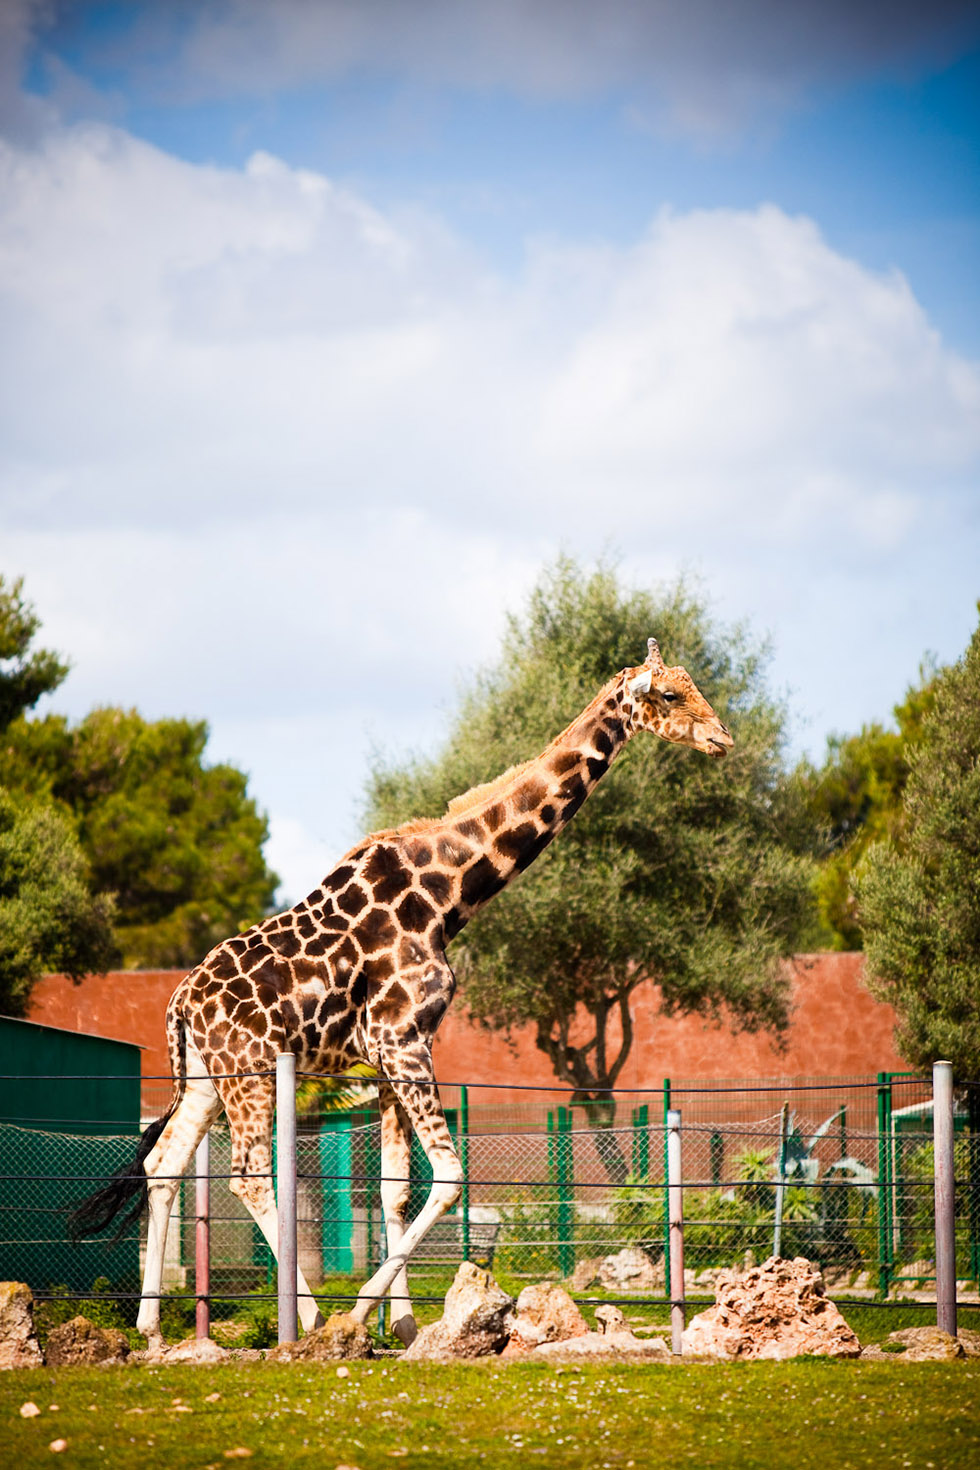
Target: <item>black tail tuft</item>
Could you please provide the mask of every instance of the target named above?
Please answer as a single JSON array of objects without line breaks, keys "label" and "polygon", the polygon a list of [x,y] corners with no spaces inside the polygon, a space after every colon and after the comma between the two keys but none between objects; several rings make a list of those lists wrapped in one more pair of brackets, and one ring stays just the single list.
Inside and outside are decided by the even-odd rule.
[{"label": "black tail tuft", "polygon": [[69,1238],[74,1242],[101,1233],[116,1217],[127,1201],[136,1196],[135,1203],[121,1219],[113,1239],[120,1239],[128,1225],[138,1219],[148,1203],[148,1187],[143,1163],[159,1138],[176,1105],[172,1104],[163,1116],[149,1125],[143,1133],[135,1157],[111,1176],[107,1184],[89,1196],[75,1204],[68,1217]]}]

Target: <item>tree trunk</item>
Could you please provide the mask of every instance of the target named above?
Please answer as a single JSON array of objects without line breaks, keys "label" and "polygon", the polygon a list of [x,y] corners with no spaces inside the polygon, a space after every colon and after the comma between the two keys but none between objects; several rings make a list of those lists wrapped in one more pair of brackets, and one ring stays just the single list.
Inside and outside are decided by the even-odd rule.
[{"label": "tree trunk", "polygon": [[[570,1104],[583,1106],[590,1128],[594,1131],[596,1151],[611,1183],[621,1186],[628,1178],[629,1166],[615,1131],[616,1101],[611,1091],[629,1053],[632,1037],[632,1024],[628,1001],[635,982],[611,995],[600,996],[589,1008],[594,1024],[594,1035],[584,1046],[574,1046],[569,1039],[571,1016],[552,1018],[551,1022],[539,1022],[536,1035],[536,1045],[548,1055],[557,1077],[575,1087]],[[611,1064],[607,1063],[606,1029],[610,1013],[614,1008],[619,1010],[622,1034],[618,1052]]]}]

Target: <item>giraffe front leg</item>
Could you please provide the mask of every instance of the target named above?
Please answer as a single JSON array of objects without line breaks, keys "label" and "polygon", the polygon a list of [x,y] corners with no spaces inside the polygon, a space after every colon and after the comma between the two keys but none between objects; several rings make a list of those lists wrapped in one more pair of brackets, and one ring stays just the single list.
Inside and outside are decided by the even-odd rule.
[{"label": "giraffe front leg", "polygon": [[[411,1123],[391,1087],[383,1082],[379,1084],[379,1099],[381,1106],[382,1164],[381,1195],[386,1232],[388,1256],[401,1257],[410,1192],[410,1161]],[[392,1332],[405,1346],[409,1346],[418,1333],[411,1304],[407,1270],[403,1265],[393,1280],[390,1289],[392,1312]]]},{"label": "giraffe front leg", "polygon": [[356,1321],[365,1322],[374,1304],[390,1290],[398,1277],[405,1272],[409,1259],[432,1225],[458,1202],[462,1191],[462,1169],[447,1125],[430,1066],[424,1074],[419,1068],[412,1078],[396,1079],[397,1060],[391,1060],[385,1068],[392,1089],[419,1137],[433,1170],[433,1182],[425,1205],[401,1237],[395,1251],[390,1250],[388,1258],[360,1291],[351,1315]]}]

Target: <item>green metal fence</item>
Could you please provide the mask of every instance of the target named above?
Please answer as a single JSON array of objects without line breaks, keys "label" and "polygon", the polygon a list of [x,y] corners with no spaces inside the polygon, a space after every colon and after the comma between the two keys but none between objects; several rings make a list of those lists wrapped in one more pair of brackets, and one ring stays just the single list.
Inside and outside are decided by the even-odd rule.
[{"label": "green metal fence", "polygon": [[[668,1105],[681,1111],[685,1194],[685,1283],[689,1291],[709,1292],[720,1269],[768,1257],[775,1243],[777,1194],[782,1199],[781,1251],[819,1262],[832,1293],[878,1298],[934,1291],[931,1094],[928,1084],[903,1073],[873,1078],[801,1078],[705,1083],[671,1079],[654,1093],[619,1093],[600,1108],[555,1101],[560,1094],[526,1089],[519,1103],[495,1101],[498,1090],[484,1084],[442,1089],[465,1173],[464,1195],[455,1213],[440,1223],[410,1267],[421,1290],[443,1291],[461,1258],[476,1258],[510,1281],[560,1279],[582,1292],[602,1290],[644,1297],[669,1297],[664,1114]],[[60,1285],[83,1293],[101,1276],[121,1293],[135,1289],[142,1246],[135,1226],[116,1245],[100,1239],[72,1248],[64,1236],[65,1208],[132,1155],[136,1128],[113,1117],[45,1130],[0,1118],[0,1277],[24,1279],[41,1295]],[[340,1299],[371,1271],[380,1237],[380,1123],[371,1108],[301,1118],[297,1141],[300,1263],[313,1285]],[[211,1275],[215,1295],[270,1290],[273,1262],[248,1213],[225,1187],[232,1168],[227,1130],[212,1130]],[[961,1295],[975,1293],[980,1262],[980,1115],[976,1091],[966,1091],[956,1113],[957,1265]],[[165,1287],[174,1293],[193,1292],[194,1185],[188,1179],[178,1194],[165,1267]],[[432,1176],[418,1145],[412,1155],[413,1210],[421,1205]]]}]

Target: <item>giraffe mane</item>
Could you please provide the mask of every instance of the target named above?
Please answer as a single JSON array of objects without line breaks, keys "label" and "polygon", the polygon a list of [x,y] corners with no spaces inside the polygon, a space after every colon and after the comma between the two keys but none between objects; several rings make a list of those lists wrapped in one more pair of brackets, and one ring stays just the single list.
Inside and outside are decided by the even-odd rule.
[{"label": "giraffe mane", "polygon": [[366,842],[395,837],[423,834],[443,826],[448,820],[456,818],[502,794],[522,774],[537,764],[551,752],[564,743],[574,725],[589,715],[594,708],[603,701],[610,689],[625,675],[636,673],[637,669],[627,669],[616,675],[601,688],[587,707],[536,756],[508,768],[498,776],[487,782],[480,783],[451,799],[444,813],[435,817],[412,818],[394,827],[373,832],[356,845],[352,852],[359,851]]}]

